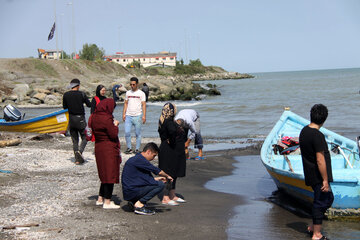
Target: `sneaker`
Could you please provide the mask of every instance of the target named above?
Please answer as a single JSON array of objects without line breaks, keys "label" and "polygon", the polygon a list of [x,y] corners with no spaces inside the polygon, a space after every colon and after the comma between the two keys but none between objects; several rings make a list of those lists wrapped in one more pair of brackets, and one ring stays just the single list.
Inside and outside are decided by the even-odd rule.
[{"label": "sneaker", "polygon": [[156,211],[145,208],[145,206],[140,208],[135,208],[134,212],[137,214],[144,215],[153,215],[156,213],[154,212]]},{"label": "sneaker", "polygon": [[116,205],[112,200],[110,203],[111,204],[105,204],[104,202],[103,207],[105,209],[119,209],[120,207],[120,205]]},{"label": "sneaker", "polygon": [[81,151],[76,151],[75,154],[75,164],[78,165],[83,164],[84,162],[84,158],[83,158],[81,153],[79,152]]},{"label": "sneaker", "polygon": [[103,201],[99,202],[101,201],[96,201],[96,206],[99,206],[104,204],[104,202]]},{"label": "sneaker", "polygon": [[129,208],[131,211],[134,211],[135,208],[133,203],[130,201],[129,200],[127,204]]},{"label": "sneaker", "polygon": [[132,149],[128,148],[124,153],[127,154],[132,154],[133,153]]}]

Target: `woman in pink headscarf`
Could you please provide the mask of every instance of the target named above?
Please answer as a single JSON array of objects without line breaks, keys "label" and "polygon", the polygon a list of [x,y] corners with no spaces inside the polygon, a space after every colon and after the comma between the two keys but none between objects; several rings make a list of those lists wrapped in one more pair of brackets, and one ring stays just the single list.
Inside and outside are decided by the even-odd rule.
[{"label": "woman in pink headscarf", "polygon": [[98,173],[101,183],[98,199],[95,205],[103,205],[103,208],[108,209],[117,209],[121,207],[115,204],[111,199],[113,188],[115,183],[119,183],[120,165],[121,161],[120,150],[120,144],[118,136],[118,129],[119,121],[115,120],[112,114],[114,110],[115,106],[114,100],[109,98],[103,100],[98,104],[94,113],[89,121],[89,126],[91,127],[93,135],[95,135],[95,154]]}]

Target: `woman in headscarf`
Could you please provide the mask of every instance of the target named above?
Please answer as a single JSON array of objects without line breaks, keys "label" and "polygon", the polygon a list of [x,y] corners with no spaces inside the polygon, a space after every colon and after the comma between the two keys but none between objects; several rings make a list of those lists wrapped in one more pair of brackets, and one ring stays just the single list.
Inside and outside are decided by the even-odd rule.
[{"label": "woman in headscarf", "polygon": [[119,121],[115,120],[112,114],[115,107],[114,99],[108,98],[101,101],[97,106],[89,122],[89,126],[91,127],[93,135],[95,135],[95,154],[98,173],[101,183],[98,199],[95,205],[103,205],[103,208],[108,209],[116,209],[121,207],[115,204],[111,199],[113,188],[115,183],[119,183],[120,165],[121,161],[120,150],[120,144],[118,136],[118,129]]},{"label": "woman in headscarf", "polygon": [[92,99],[91,104],[91,113],[90,111],[91,115],[95,110],[96,107],[100,102],[101,101],[107,98],[105,97],[106,89],[104,85],[98,85],[96,89],[96,96]]},{"label": "woman in headscarf", "polygon": [[172,183],[167,183],[167,186],[164,192],[164,196],[162,200],[162,204],[175,206],[187,201],[175,195],[176,181],[177,177],[184,177],[186,168],[185,145],[185,140],[183,127],[181,125],[181,121],[178,123],[174,121],[174,119],[176,112],[176,106],[171,103],[166,103],[163,108],[159,121],[159,125],[158,130],[161,140],[160,150],[159,155],[159,168],[166,172],[174,179]]}]

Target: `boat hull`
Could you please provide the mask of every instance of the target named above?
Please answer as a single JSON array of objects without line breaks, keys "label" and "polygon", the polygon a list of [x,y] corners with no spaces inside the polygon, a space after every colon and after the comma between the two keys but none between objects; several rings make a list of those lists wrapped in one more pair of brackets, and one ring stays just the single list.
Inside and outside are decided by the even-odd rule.
[{"label": "boat hull", "polygon": [[30,119],[13,122],[0,122],[0,131],[17,132],[27,132],[46,133],[50,133],[57,132],[66,131],[68,126],[69,115],[67,110],[62,110],[55,112],[41,116]]},{"label": "boat hull", "polygon": [[[290,171],[289,165],[283,155],[276,154],[273,150],[273,145],[283,136],[298,136],[302,128],[310,123],[306,120],[289,111],[285,111],[278,122],[269,134],[265,140],[261,150],[261,159],[263,164],[271,177],[279,189],[307,204],[311,204],[313,200],[313,191],[311,187],[305,185],[301,156],[300,154],[286,155],[295,172]],[[331,157],[333,174],[333,181],[330,185],[335,198],[331,208],[338,209],[356,209],[360,210],[360,166],[359,151],[356,142],[343,137],[324,128],[321,129],[325,137],[330,149],[335,142],[343,150],[345,154],[336,153],[332,153]],[[348,159],[346,161],[345,155]]]}]

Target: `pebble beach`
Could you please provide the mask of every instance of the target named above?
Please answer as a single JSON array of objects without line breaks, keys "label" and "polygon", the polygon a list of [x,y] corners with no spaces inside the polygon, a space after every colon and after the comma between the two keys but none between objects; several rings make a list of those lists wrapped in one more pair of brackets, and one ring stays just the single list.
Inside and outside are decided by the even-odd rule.
[{"label": "pebble beach", "polygon": [[[127,202],[123,201],[121,188],[120,184],[115,185],[112,200],[121,205],[119,210],[107,210],[95,205],[100,182],[97,173],[94,151],[94,143],[89,142],[83,155],[86,160],[85,164],[79,166],[74,164],[71,139],[62,135],[10,134],[6,138],[21,138],[21,145],[0,148],[0,170],[12,171],[9,173],[0,173],[0,239],[162,239],[171,231],[174,235],[173,239],[222,239],[226,238],[227,221],[231,216],[236,196],[207,190],[202,186],[211,178],[229,174],[232,170],[233,154],[240,155],[241,150],[211,152],[207,153],[208,159],[200,161],[187,161],[187,177],[178,180],[178,192],[184,196],[188,202],[179,206],[173,207],[161,205],[159,198],[152,199],[149,203],[149,207],[156,209],[156,214],[152,217],[135,215],[127,206]],[[159,138],[144,138],[142,144],[152,141],[159,144]],[[122,154],[122,166],[131,155]],[[152,162],[157,166],[157,158]],[[120,138],[123,147],[125,140]]]}]

